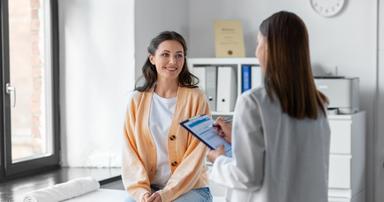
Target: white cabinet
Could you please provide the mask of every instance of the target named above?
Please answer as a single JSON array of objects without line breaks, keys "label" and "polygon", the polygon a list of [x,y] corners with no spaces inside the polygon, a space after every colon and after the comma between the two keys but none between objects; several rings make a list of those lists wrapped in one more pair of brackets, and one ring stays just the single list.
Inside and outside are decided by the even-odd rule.
[{"label": "white cabinet", "polygon": [[334,154],[350,154],[351,152],[351,129],[352,121],[347,119],[339,119],[333,120],[331,115],[329,123],[332,133],[332,134],[336,134],[331,137],[332,139],[330,147],[330,152]]},{"label": "white cabinet", "polygon": [[329,163],[329,188],[333,188],[340,189],[340,188],[345,189],[349,189],[351,186],[351,156],[347,155],[335,155],[331,154],[330,156]]},{"label": "white cabinet", "polygon": [[328,115],[331,132],[330,152],[329,169],[329,202],[363,202],[365,193],[365,129],[365,112],[360,112],[350,115]]}]

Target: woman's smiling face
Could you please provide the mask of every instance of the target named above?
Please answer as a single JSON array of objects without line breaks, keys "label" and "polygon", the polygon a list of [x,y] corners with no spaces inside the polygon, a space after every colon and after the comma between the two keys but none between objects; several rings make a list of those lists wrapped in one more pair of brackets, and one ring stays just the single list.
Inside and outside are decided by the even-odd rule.
[{"label": "woman's smiling face", "polygon": [[185,55],[183,47],[178,41],[172,40],[167,40],[160,43],[154,55],[149,56],[150,61],[156,68],[158,79],[173,79],[171,80],[177,79],[184,65],[185,59]]}]

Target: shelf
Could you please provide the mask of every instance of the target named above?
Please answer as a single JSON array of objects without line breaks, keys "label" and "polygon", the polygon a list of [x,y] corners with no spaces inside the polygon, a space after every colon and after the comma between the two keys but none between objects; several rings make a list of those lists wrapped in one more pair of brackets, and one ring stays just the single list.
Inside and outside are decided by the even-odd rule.
[{"label": "shelf", "polygon": [[[210,108],[213,111],[212,116],[233,116],[234,107],[237,99],[242,94],[243,72],[243,67],[246,66],[247,70],[245,75],[246,81],[249,87],[254,85],[258,87],[261,80],[261,72],[258,59],[254,57],[242,58],[188,58],[188,64],[192,73],[198,77],[200,81],[199,86],[206,94]],[[253,80],[251,71],[255,71],[255,75]],[[216,112],[218,111],[224,111],[222,112]]]}]

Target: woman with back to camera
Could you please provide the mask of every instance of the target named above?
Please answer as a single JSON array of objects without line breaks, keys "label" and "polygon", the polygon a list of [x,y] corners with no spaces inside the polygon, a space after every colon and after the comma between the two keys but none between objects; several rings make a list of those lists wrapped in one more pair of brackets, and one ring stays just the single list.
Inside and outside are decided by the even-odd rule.
[{"label": "woman with back to camera", "polygon": [[213,200],[207,185],[207,178],[204,160],[206,153],[206,146],[195,138],[178,124],[183,120],[201,114],[210,114],[205,95],[196,86],[195,78],[188,70],[186,59],[187,46],[182,36],[175,32],[166,31],[153,38],[148,48],[148,57],[142,69],[145,82],[143,86],[137,87],[130,100],[125,123],[124,134],[125,139],[122,170],[122,177],[125,188],[133,199],[129,198],[125,201],[130,201],[159,202],[178,201],[209,202]]},{"label": "woman with back to camera", "polygon": [[251,90],[243,94],[236,103],[233,125],[229,125],[220,117],[216,121],[221,136],[231,143],[233,148],[233,158],[224,157],[223,147],[208,153],[208,160],[214,162],[210,178],[214,181],[227,187],[227,199],[231,201],[280,202],[327,202],[330,131],[326,115],[327,98],[316,89],[311,69],[308,35],[304,22],[296,15],[285,10],[274,14],[263,21],[259,28],[256,56],[259,60],[264,76],[264,87]]}]

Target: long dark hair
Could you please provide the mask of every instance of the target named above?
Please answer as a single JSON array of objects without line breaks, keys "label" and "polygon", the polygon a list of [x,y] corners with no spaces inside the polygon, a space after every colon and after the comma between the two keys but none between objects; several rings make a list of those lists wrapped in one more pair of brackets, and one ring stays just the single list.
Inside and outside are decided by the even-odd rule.
[{"label": "long dark hair", "polygon": [[[187,48],[186,43],[184,39],[181,35],[176,32],[172,31],[164,31],[152,39],[147,49],[149,54],[154,55],[160,44],[165,41],[169,40],[173,40],[179,42],[183,47],[184,52],[184,56],[187,55]],[[148,56],[145,63],[142,68],[142,72],[145,82],[142,86],[137,86],[139,82],[136,82],[135,90],[137,90],[141,92],[149,90],[154,85],[157,80],[157,73],[155,65],[151,64]],[[185,56],[184,58],[184,64],[180,73],[178,77],[179,86],[183,87],[194,88],[198,87],[199,80],[196,76],[189,72],[187,63]]]},{"label": "long dark hair", "polygon": [[308,32],[304,23],[296,14],[289,12],[281,11],[274,14],[263,21],[259,28],[261,34],[266,38],[268,50],[267,56],[265,78],[265,87],[268,95],[273,101],[273,95],[277,96],[283,111],[292,117],[300,119],[307,118],[316,119],[318,115],[319,109],[326,115],[324,107],[328,100],[323,94],[316,89],[312,73],[310,60]]}]

